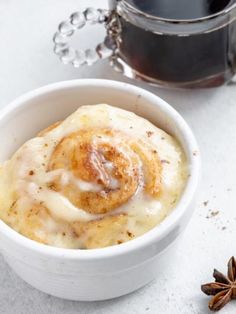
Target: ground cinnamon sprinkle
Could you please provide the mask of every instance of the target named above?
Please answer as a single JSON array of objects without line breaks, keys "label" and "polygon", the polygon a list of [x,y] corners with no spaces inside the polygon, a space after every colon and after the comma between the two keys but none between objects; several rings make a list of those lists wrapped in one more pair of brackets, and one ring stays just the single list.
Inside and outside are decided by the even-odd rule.
[{"label": "ground cinnamon sprinkle", "polygon": [[165,164],[170,164],[170,161],[166,160],[161,160],[161,161],[162,164],[167,163]]},{"label": "ground cinnamon sprinkle", "polygon": [[131,237],[135,236],[129,231],[127,231],[127,235],[130,237]]},{"label": "ground cinnamon sprinkle", "polygon": [[219,211],[212,211],[211,214],[212,217],[217,216],[219,213]]},{"label": "ground cinnamon sprinkle", "polygon": [[146,132],[148,137],[151,137],[154,133],[155,132],[149,131]]},{"label": "ground cinnamon sprinkle", "polygon": [[210,211],[208,215],[206,217],[207,219],[217,216],[219,214],[219,210],[214,210],[216,211]]}]

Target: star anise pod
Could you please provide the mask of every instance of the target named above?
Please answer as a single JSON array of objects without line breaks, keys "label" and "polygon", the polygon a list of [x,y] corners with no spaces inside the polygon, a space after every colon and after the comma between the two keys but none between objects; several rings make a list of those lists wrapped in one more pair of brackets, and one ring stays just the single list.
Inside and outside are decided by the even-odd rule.
[{"label": "star anise pod", "polygon": [[213,297],[209,303],[209,309],[213,311],[218,311],[224,307],[230,300],[235,299],[236,299],[236,259],[232,256],[228,263],[228,273],[227,277],[215,269],[214,268],[213,277],[215,278],[215,282],[210,283],[202,285],[201,289],[205,294],[214,296]]}]

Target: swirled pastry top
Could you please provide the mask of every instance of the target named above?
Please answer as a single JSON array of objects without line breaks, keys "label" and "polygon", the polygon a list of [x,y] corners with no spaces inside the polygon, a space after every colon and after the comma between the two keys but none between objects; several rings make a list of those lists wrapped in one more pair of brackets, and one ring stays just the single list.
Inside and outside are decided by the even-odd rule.
[{"label": "swirled pastry top", "polygon": [[5,162],[0,170],[0,218],[17,231],[34,240],[51,245],[69,248],[97,248],[121,243],[143,234],[161,222],[175,205],[179,198],[185,185],[187,174],[186,160],[182,150],[178,143],[169,135],[146,120],[130,112],[107,105],[82,106],[62,122],[55,123],[24,144],[9,161]]}]

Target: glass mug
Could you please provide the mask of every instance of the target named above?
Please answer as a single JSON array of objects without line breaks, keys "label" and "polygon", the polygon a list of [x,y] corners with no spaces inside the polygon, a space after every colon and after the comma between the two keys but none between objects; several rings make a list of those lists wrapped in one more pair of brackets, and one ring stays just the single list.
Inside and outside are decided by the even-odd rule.
[{"label": "glass mug", "polygon": [[[59,57],[63,63],[79,67],[86,64],[91,65],[101,59],[109,58],[111,64],[114,69],[133,79],[140,79],[155,85],[182,88],[198,88],[219,86],[232,80],[236,71],[236,0],[130,0],[110,0],[109,5],[110,10],[89,8],[81,12],[73,13],[68,20],[60,24],[54,38],[54,51]],[[98,45],[95,49],[77,50],[70,47],[70,40],[74,33],[84,27],[86,23],[95,24],[104,24],[106,31],[106,36],[104,42]],[[167,10],[168,6],[172,9],[175,2],[175,11]]]}]

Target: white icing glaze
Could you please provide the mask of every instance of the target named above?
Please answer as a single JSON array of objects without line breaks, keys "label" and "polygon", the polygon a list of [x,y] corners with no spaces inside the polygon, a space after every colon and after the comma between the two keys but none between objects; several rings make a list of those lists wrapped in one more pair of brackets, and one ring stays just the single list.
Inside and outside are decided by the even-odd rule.
[{"label": "white icing glaze", "polygon": [[69,222],[78,221],[87,221],[94,220],[100,218],[100,215],[96,215],[90,214],[86,212],[82,209],[76,207],[66,198],[59,193],[48,189],[44,189],[40,190],[38,186],[31,182],[28,186],[28,192],[31,198],[39,202],[43,202],[46,207],[50,210],[52,215],[58,218]]}]

